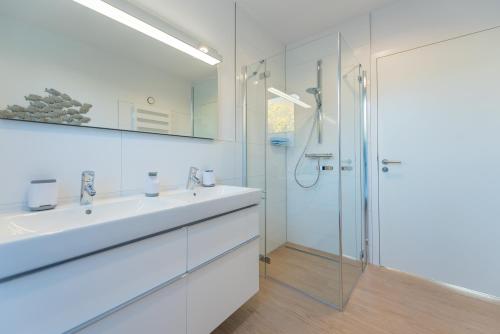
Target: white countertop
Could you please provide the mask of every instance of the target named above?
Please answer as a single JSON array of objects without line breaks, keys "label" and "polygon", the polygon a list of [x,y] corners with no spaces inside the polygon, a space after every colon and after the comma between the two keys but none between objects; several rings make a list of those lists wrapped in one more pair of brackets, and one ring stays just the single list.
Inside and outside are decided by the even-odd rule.
[{"label": "white countertop", "polygon": [[[131,196],[96,201],[90,206],[81,206],[77,204],[64,205],[52,210],[40,212],[13,212],[0,215],[0,280],[32,270],[150,235],[182,226],[239,209],[258,204],[261,197],[261,191],[257,189],[227,186],[218,186],[211,188],[197,188],[193,191],[182,190],[162,192],[159,197]],[[92,214],[86,214],[86,209],[92,209]]]}]

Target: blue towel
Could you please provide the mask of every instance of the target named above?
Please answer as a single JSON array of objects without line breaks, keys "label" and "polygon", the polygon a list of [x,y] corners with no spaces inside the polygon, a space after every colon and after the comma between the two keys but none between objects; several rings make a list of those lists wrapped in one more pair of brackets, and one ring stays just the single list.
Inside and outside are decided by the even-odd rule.
[{"label": "blue towel", "polygon": [[271,145],[282,146],[287,146],[289,142],[289,139],[285,137],[281,137],[275,136],[277,137],[271,137],[270,140]]}]

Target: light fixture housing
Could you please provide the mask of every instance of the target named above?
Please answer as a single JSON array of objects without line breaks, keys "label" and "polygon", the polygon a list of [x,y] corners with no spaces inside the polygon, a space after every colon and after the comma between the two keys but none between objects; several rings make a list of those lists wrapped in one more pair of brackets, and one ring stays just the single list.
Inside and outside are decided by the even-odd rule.
[{"label": "light fixture housing", "polygon": [[113,6],[102,0],[72,0],[81,5],[97,12],[126,26],[144,34],[154,39],[192,56],[210,65],[215,65],[221,62],[220,60],[185,42],[175,37],[170,35],[163,31]]},{"label": "light fixture housing", "polygon": [[307,109],[311,108],[311,106],[306,103],[302,101],[298,98],[291,95],[285,93],[273,87],[267,88],[268,92],[283,98],[295,104]]}]

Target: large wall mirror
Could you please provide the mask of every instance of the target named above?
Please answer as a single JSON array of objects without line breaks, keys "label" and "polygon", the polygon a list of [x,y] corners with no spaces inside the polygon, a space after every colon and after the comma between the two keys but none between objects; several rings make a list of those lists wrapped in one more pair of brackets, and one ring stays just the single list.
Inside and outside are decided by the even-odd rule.
[{"label": "large wall mirror", "polygon": [[218,131],[218,64],[222,60],[215,50],[172,29],[152,16],[123,1],[111,0],[1,0],[0,5],[0,42],[2,51],[0,55],[0,118],[16,120],[113,129],[206,138],[216,138]]}]

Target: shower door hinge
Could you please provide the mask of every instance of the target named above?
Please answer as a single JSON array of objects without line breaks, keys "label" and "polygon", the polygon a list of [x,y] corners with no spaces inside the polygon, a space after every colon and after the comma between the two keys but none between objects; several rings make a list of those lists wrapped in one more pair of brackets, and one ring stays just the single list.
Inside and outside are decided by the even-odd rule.
[{"label": "shower door hinge", "polygon": [[363,250],[361,250],[361,258],[363,261],[366,260],[367,255],[367,251],[369,244],[369,239],[367,238],[365,238],[365,246]]},{"label": "shower door hinge", "polygon": [[270,71],[266,71],[259,74],[259,80],[266,79],[271,77],[271,73]]},{"label": "shower door hinge", "polygon": [[271,264],[271,258],[263,255],[260,255],[259,257],[260,261],[265,263],[267,264]]}]

